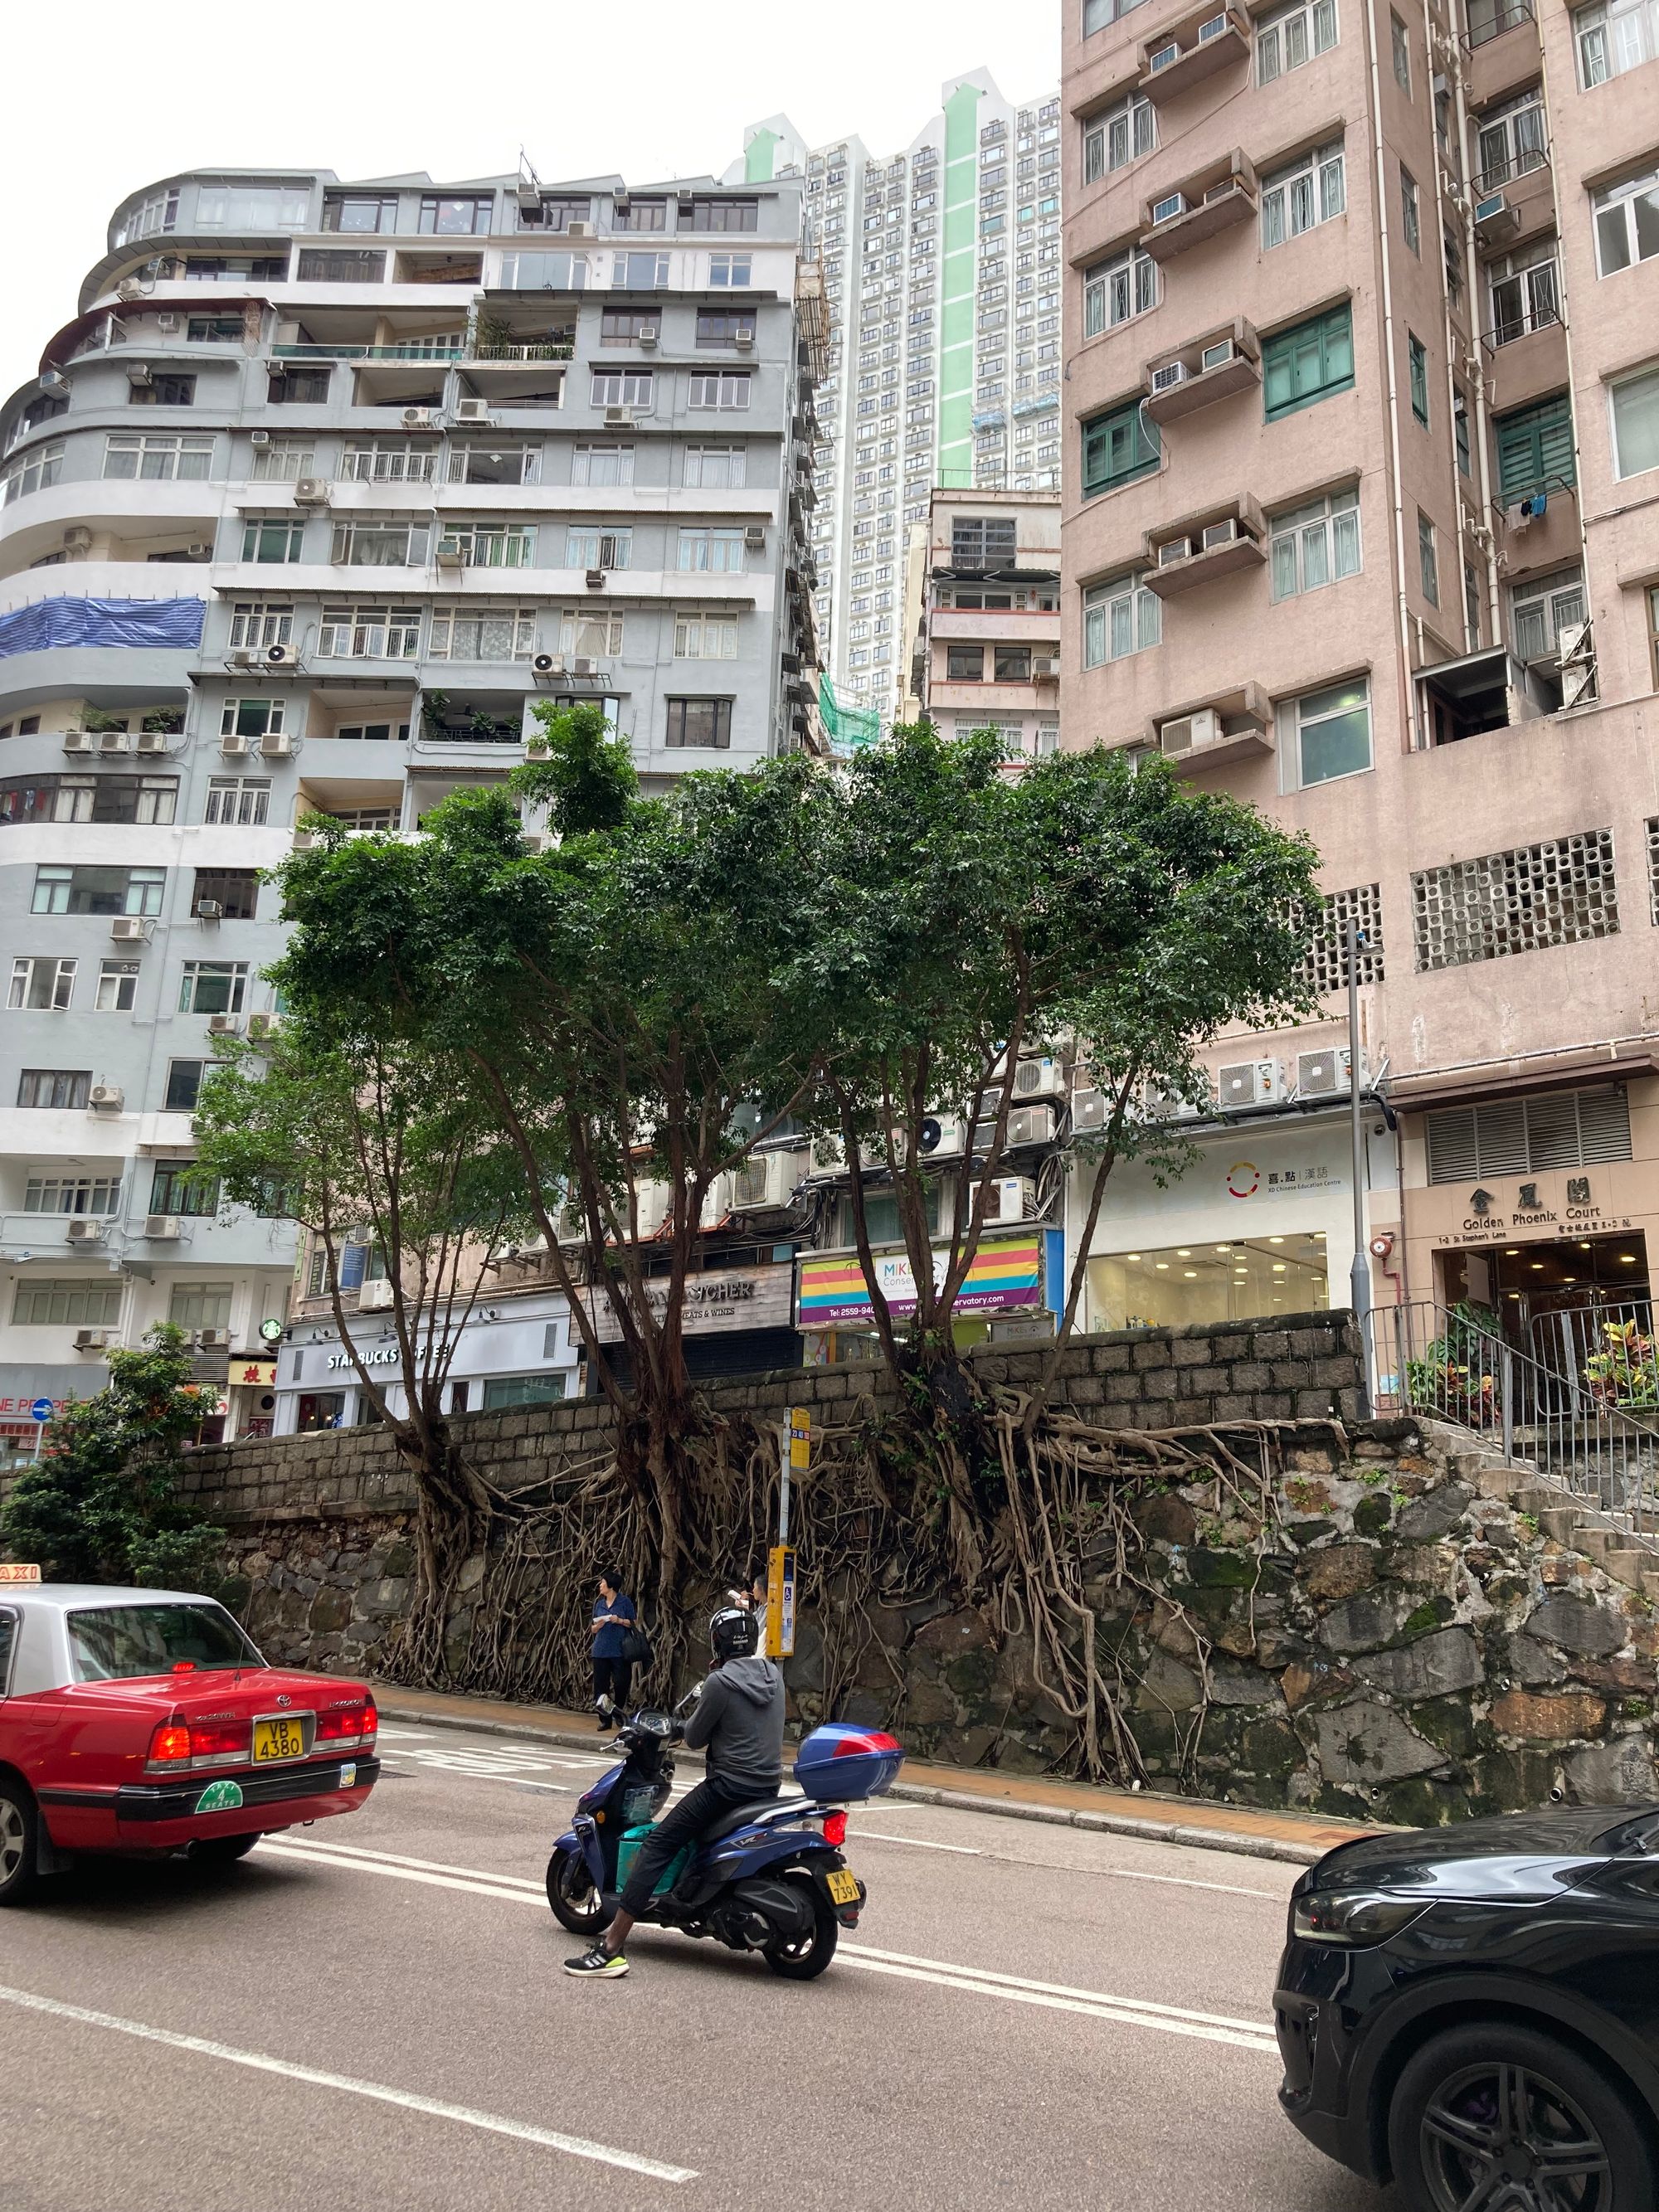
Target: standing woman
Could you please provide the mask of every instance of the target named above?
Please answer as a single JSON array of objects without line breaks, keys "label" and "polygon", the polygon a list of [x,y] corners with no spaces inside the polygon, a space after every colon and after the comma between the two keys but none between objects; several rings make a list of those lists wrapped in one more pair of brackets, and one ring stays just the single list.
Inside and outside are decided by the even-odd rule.
[{"label": "standing woman", "polygon": [[633,1600],[623,1593],[619,1571],[609,1570],[601,1572],[592,1616],[592,1655],[595,1706],[599,1715],[599,1731],[602,1734],[617,1724],[618,1710],[625,1711],[630,1692],[633,1662],[627,1655],[627,1638],[638,1617]]}]

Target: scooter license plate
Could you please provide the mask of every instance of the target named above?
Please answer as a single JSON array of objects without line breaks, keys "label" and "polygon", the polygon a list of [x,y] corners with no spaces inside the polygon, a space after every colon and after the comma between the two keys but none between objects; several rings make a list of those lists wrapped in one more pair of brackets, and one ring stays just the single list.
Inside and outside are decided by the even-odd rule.
[{"label": "scooter license plate", "polygon": [[860,1893],[859,1885],[855,1876],[849,1869],[833,1869],[827,1873],[825,1878],[830,1896],[835,1904],[843,1905],[857,1904]]}]

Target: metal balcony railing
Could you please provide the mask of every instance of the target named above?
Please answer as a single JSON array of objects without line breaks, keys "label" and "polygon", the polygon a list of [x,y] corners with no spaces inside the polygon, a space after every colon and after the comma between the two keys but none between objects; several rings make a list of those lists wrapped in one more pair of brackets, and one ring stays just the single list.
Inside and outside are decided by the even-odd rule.
[{"label": "metal balcony railing", "polygon": [[1531,0],[1510,0],[1510,4],[1500,6],[1489,15],[1483,9],[1477,13],[1472,13],[1465,43],[1472,51],[1534,17],[1534,9]]},{"label": "metal balcony railing", "polygon": [[280,343],[270,347],[271,357],[280,359],[330,361],[369,361],[420,363],[462,360],[467,350],[464,341],[459,339],[454,343],[412,342],[405,344],[380,345],[349,343]]},{"label": "metal balcony railing", "polygon": [[464,358],[476,362],[569,362],[574,358],[574,340],[541,340],[475,345],[466,349]]},{"label": "metal balcony railing", "polygon": [[1525,176],[1549,165],[1549,154],[1545,148],[1524,147],[1512,155],[1506,155],[1479,172],[1473,180],[1474,195],[1477,199],[1485,198]]}]

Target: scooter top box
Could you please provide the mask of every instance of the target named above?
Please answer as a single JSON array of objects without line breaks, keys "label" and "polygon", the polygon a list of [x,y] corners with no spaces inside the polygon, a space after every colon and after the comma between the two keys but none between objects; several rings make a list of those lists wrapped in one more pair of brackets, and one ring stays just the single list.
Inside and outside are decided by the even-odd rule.
[{"label": "scooter top box", "polygon": [[885,1732],[832,1723],[814,1729],[802,1740],[793,1770],[795,1780],[808,1795],[819,1801],[840,1803],[856,1802],[884,1794],[890,1788],[902,1765],[903,1752],[897,1740]]}]

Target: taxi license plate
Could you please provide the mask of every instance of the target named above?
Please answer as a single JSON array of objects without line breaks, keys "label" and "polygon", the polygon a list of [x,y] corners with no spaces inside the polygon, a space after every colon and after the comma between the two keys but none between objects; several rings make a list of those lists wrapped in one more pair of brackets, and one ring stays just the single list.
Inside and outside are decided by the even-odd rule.
[{"label": "taxi license plate", "polygon": [[830,1895],[835,1904],[845,1905],[857,1903],[859,1896],[859,1886],[855,1876],[851,1871],[844,1869],[828,1871],[825,1879]]},{"label": "taxi license plate", "polygon": [[299,1759],[304,1756],[304,1733],[301,1719],[286,1717],[257,1720],[252,1731],[252,1763],[256,1765]]}]

